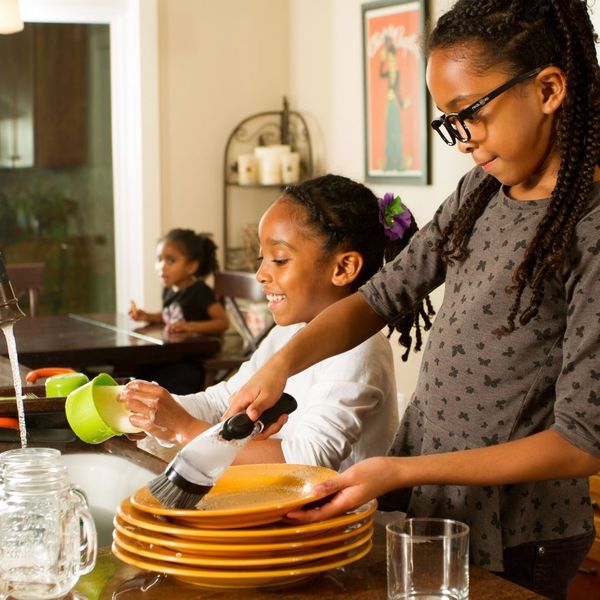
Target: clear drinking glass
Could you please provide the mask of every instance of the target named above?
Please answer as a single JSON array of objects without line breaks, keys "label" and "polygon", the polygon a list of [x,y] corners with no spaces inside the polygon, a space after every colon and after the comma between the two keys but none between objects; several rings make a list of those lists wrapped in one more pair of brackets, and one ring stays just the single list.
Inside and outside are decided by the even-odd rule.
[{"label": "clear drinking glass", "polygon": [[391,523],[386,526],[388,600],[467,600],[469,593],[469,528],[466,524],[452,520],[428,518],[413,518],[397,523]]},{"label": "clear drinking glass", "polygon": [[0,501],[0,594],[23,600],[36,600],[58,598],[66,594],[76,583],[80,575],[90,572],[94,568],[97,549],[97,542],[95,525],[84,498],[70,485],[66,466],[60,462],[60,453],[57,457],[51,453],[35,458],[1,457],[2,495]]}]

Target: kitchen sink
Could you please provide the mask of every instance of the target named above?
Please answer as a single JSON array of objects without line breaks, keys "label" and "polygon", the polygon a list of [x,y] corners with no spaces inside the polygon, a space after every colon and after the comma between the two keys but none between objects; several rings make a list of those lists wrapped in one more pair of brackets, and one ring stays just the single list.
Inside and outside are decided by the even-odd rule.
[{"label": "kitchen sink", "polygon": [[62,458],[68,469],[72,483],[83,490],[88,499],[88,503],[96,524],[98,535],[98,546],[110,545],[112,538],[112,521],[120,502],[156,476],[154,472],[123,457],[102,453],[87,452],[83,453],[69,453],[63,454]]}]

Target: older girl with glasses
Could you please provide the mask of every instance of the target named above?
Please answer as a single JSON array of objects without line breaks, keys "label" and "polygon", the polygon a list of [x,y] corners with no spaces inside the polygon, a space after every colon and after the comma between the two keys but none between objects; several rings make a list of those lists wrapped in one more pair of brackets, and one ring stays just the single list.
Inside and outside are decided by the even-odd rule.
[{"label": "older girl with glasses", "polygon": [[230,412],[245,407],[253,418],[276,401],[287,377],[324,358],[351,348],[387,324],[395,322],[426,294],[445,283],[444,300],[428,339],[415,392],[388,457],[366,459],[319,488],[320,494],[338,493],[319,510],[293,512],[292,517],[306,521],[324,519],[379,496],[382,508],[406,510],[410,515],[447,517],[464,521],[471,526],[471,561],[551,598],[566,598],[568,584],[595,538],[587,476],[600,471],[600,85],[594,32],[584,0],[459,0],[438,22],[428,41],[427,86],[443,115],[431,124],[447,143],[472,156],[475,166],[396,260],[349,297],[326,309],[272,358],[233,399]]}]

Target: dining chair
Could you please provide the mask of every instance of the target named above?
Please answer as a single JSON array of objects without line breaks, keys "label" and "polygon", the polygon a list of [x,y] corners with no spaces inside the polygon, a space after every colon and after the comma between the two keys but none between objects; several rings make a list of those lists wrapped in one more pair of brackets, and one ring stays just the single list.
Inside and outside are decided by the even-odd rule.
[{"label": "dining chair", "polygon": [[40,291],[42,287],[45,264],[41,262],[34,262],[30,263],[15,263],[7,265],[7,272],[17,299],[19,300],[21,309],[24,309],[20,302],[27,294],[29,302],[29,313],[31,317],[35,317],[39,316],[40,306]]},{"label": "dining chair", "polygon": [[214,273],[214,291],[217,298],[224,306],[241,338],[241,346],[230,350],[227,343],[219,354],[204,361],[203,365],[205,370],[205,388],[225,379],[234,373],[242,363],[246,361],[275,324],[270,321],[257,333],[253,332],[248,325],[241,306],[242,301],[253,302],[266,302],[262,287],[257,281],[253,273],[238,271],[222,271]]}]

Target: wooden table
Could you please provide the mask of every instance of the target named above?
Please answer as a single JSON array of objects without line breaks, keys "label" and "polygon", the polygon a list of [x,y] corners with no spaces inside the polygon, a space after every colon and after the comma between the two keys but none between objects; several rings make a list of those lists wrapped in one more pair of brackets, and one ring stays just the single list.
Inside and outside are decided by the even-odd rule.
[{"label": "wooden table", "polygon": [[[99,365],[113,365],[121,369],[134,367],[141,364],[175,361],[188,357],[196,357],[200,360],[215,355],[221,347],[220,338],[194,334],[169,334],[160,326],[141,327],[125,315],[111,314],[89,314],[85,315],[71,315],[26,317],[16,322],[14,328],[19,363],[32,369],[53,366],[71,367],[80,370]],[[0,355],[8,356],[5,337],[0,336]]]}]

